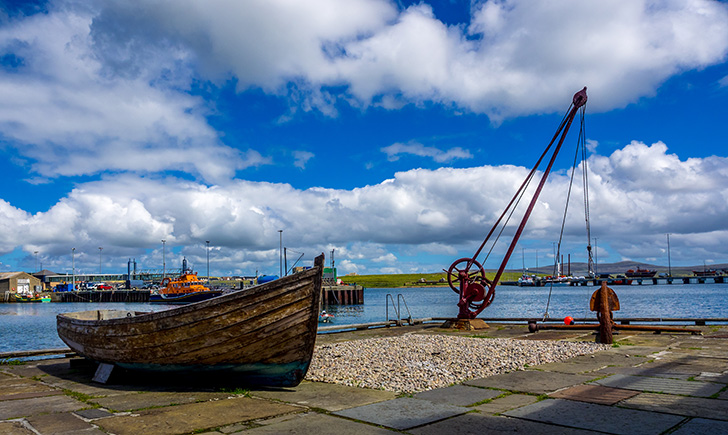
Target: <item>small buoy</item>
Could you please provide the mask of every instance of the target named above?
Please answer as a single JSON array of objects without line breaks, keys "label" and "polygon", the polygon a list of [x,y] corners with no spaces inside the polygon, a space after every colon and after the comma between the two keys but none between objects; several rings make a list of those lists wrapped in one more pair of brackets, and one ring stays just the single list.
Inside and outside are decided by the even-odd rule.
[{"label": "small buoy", "polygon": [[570,316],[568,316],[564,318],[564,323],[567,325],[573,325],[574,323],[574,319]]}]

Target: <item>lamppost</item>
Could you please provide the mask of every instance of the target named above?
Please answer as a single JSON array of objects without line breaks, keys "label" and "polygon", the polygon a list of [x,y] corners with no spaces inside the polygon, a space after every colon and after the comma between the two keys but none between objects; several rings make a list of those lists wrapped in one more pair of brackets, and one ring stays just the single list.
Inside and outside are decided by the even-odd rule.
[{"label": "lamppost", "polygon": [[599,274],[598,273],[598,251],[597,244],[598,238],[594,238],[594,251],[595,265],[594,263],[595,269],[595,275]]},{"label": "lamppost", "polygon": [[75,284],[75,247],[73,247],[72,250],[72,287],[73,291],[76,291]]},{"label": "lamppost", "polygon": [[162,239],[163,247],[163,281],[165,277],[166,279],[166,240],[164,239]]},{"label": "lamppost", "polygon": [[35,268],[36,272],[38,272],[39,271],[38,266],[38,252],[40,251],[34,251],[36,263]]},{"label": "lamppost", "polygon": [[101,256],[103,247],[99,247],[99,275],[101,275],[102,255]]},{"label": "lamppost", "polygon": [[280,245],[279,246],[279,261],[280,265],[279,272],[279,277],[283,277],[283,267],[282,246],[282,234],[283,230],[278,230],[279,234]]},{"label": "lamppost", "polygon": [[208,282],[210,281],[210,277],[209,258],[209,248],[210,240],[206,241],[206,245],[207,261],[207,280]]},{"label": "lamppost", "polygon": [[671,264],[670,245],[670,235],[671,234],[667,233],[667,238],[668,258],[668,276],[671,277]]}]

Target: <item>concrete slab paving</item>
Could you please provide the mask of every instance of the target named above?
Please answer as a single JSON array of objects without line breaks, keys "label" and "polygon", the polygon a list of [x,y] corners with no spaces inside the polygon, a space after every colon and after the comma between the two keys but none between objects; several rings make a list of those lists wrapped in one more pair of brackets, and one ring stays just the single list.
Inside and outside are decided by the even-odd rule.
[{"label": "concrete slab paving", "polygon": [[312,434],[321,435],[340,435],[344,434],[371,435],[392,435],[398,433],[391,430],[328,415],[312,413],[298,414],[284,420],[262,426],[252,428],[244,431],[230,433],[243,435],[252,434],[295,434],[306,435]]},{"label": "concrete slab paving", "polygon": [[115,415],[107,411],[95,408],[85,410],[77,411],[73,412],[83,418],[87,420],[92,420],[109,417]]},{"label": "concrete slab paving", "polygon": [[700,376],[695,377],[695,380],[728,384],[728,372],[722,373],[718,373],[706,371],[707,372],[701,372]]},{"label": "concrete slab paving", "polygon": [[37,435],[36,433],[29,429],[25,427],[23,421],[6,421],[4,422],[0,422],[0,434],[9,435]]},{"label": "concrete slab paving", "polygon": [[470,380],[463,383],[467,385],[481,387],[504,389],[505,390],[538,394],[550,393],[559,389],[583,383],[595,378],[595,375],[589,375],[571,374],[555,372],[546,372],[530,370],[524,371],[517,371],[485,378]]},{"label": "concrete slab paving", "polygon": [[0,378],[0,400],[7,400],[19,394],[31,393],[54,392],[59,392],[56,389],[33,380],[3,374]]},{"label": "concrete slab paving", "polygon": [[595,353],[596,354],[578,356],[562,362],[548,363],[533,367],[534,369],[566,373],[581,373],[590,372],[611,366],[617,367],[634,366],[648,361],[648,358],[639,356],[632,356],[628,354],[606,351]]},{"label": "concrete slab paving", "polygon": [[661,367],[639,366],[640,367],[609,367],[599,370],[593,373],[600,374],[604,374],[609,375],[613,374],[641,376],[656,377],[687,380],[696,375],[682,372],[668,371],[671,369],[659,368]]},{"label": "concrete slab paving", "polygon": [[502,391],[459,385],[454,385],[449,387],[430,390],[415,394],[413,398],[424,400],[428,400],[437,403],[445,403],[458,406],[468,406],[485,400],[492,399],[504,393]]},{"label": "concrete slab paving", "polygon": [[121,388],[111,385],[105,385],[94,383],[90,383],[90,379],[85,381],[74,381],[67,379],[52,377],[46,377],[42,379],[44,383],[56,388],[69,390],[75,392],[94,397],[103,397],[124,394],[137,391],[135,388]]},{"label": "concrete slab paving", "polygon": [[52,396],[0,402],[0,419],[6,419],[17,418],[44,413],[56,413],[80,410],[90,406],[65,395]]},{"label": "concrete slab paving", "polygon": [[41,434],[63,434],[86,433],[103,433],[90,423],[87,422],[70,413],[57,413],[53,414],[45,414],[28,417],[27,421],[30,426]]},{"label": "concrete slab paving", "polygon": [[564,435],[580,435],[593,434],[593,432],[519,419],[470,413],[432,424],[413,429],[407,432],[416,435],[435,435],[446,434],[451,435],[514,434]]},{"label": "concrete slab paving", "polygon": [[532,395],[518,394],[509,394],[507,396],[495,399],[487,403],[472,408],[478,411],[487,414],[500,414],[507,411],[537,402],[538,398]]},{"label": "concrete slab paving", "polygon": [[333,414],[396,429],[403,430],[434,422],[465,413],[471,410],[468,408],[445,404],[434,403],[430,401],[411,398],[400,398],[335,412]]},{"label": "concrete slab paving", "polygon": [[44,391],[34,392],[18,393],[14,394],[0,395],[0,402],[7,400],[15,400],[35,398],[40,397],[44,397],[58,395],[64,395],[63,391],[57,390],[46,390]]},{"label": "concrete slab paving", "polygon": [[512,417],[581,429],[605,432],[613,434],[636,435],[646,435],[659,434],[674,427],[685,419],[684,417],[638,410],[627,409],[611,406],[557,399],[547,399],[531,405],[506,412],[504,415]]},{"label": "concrete slab paving", "polygon": [[724,434],[728,433],[728,422],[699,418],[694,418],[683,425],[677,430],[671,433],[671,435],[694,435],[717,434]]},{"label": "concrete slab paving", "polygon": [[233,395],[229,393],[213,393],[207,392],[191,393],[189,392],[181,393],[138,392],[129,394],[117,395],[89,400],[90,401],[110,410],[117,411],[131,411],[153,407],[184,404],[214,400],[224,399]]},{"label": "concrete slab paving", "polygon": [[579,385],[565,389],[550,394],[551,397],[605,405],[613,405],[621,401],[635,396],[641,393],[634,391],[623,389],[614,388],[597,385]]},{"label": "concrete slab paving", "polygon": [[299,407],[248,398],[238,398],[225,400],[181,405],[140,411],[131,415],[117,416],[101,419],[94,422],[104,430],[119,435],[129,435],[186,434],[235,423],[301,411]]},{"label": "concrete slab paving", "polygon": [[728,403],[722,400],[716,399],[678,396],[665,394],[643,393],[620,403],[620,406],[637,409],[660,412],[693,417],[701,417],[719,420],[728,420]]},{"label": "concrete slab paving", "polygon": [[611,387],[627,389],[648,392],[654,392],[703,397],[708,397],[719,392],[725,386],[720,384],[696,381],[688,381],[676,379],[649,377],[620,375],[615,375],[593,382],[600,385]]},{"label": "concrete slab paving", "polygon": [[293,403],[309,407],[321,408],[330,411],[337,411],[396,398],[396,393],[387,391],[352,387],[341,385],[316,382],[303,382],[294,388],[263,390],[251,390],[251,396],[277,400],[288,403]]}]

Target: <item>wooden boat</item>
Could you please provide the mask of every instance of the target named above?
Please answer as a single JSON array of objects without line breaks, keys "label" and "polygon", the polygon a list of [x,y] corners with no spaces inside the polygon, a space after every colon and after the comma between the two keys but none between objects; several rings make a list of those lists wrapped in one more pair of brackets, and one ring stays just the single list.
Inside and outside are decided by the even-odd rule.
[{"label": "wooden boat", "polygon": [[57,327],[60,338],[75,352],[93,361],[130,369],[172,372],[222,371],[241,375],[247,385],[294,386],[300,383],[307,371],[312,357],[317,330],[324,256],[315,259],[313,268],[256,287],[225,294],[220,297],[152,313],[109,310],[95,310],[57,315]]},{"label": "wooden boat", "polygon": [[183,259],[182,274],[178,277],[174,279],[167,277],[163,279],[161,288],[156,292],[150,295],[149,302],[176,303],[185,303],[198,302],[220,296],[224,292],[221,290],[213,290],[203,285],[195,272],[188,268],[186,259]]}]

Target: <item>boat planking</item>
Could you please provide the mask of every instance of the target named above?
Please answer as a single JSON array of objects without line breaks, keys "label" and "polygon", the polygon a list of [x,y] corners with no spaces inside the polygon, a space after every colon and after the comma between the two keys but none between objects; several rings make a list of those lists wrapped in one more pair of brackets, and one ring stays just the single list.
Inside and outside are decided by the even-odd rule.
[{"label": "boat planking", "polygon": [[95,310],[57,315],[57,328],[60,338],[76,353],[98,363],[135,370],[170,372],[192,372],[205,371],[222,372],[239,375],[246,384],[285,387],[298,385],[306,374],[312,357],[317,331],[324,255],[315,258],[314,268],[255,287],[230,293],[208,300],[153,313],[113,310]]}]

